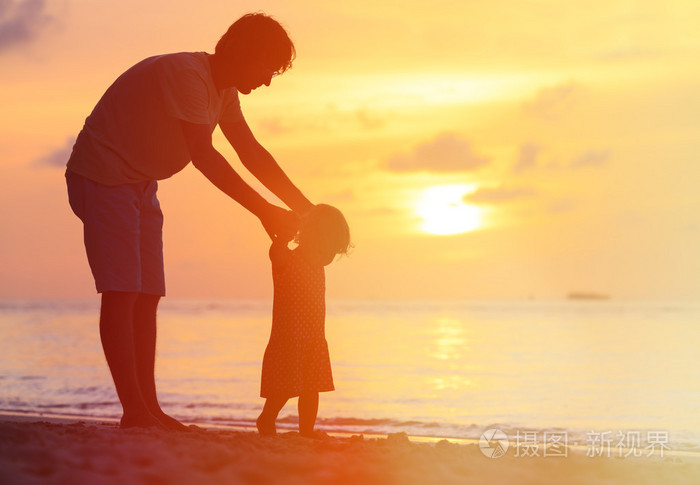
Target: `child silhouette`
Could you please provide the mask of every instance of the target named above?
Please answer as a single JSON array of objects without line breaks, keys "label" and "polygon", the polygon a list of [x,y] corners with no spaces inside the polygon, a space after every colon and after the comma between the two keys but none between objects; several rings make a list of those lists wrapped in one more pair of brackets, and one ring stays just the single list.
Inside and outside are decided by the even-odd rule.
[{"label": "child silhouette", "polygon": [[[263,360],[261,384],[261,397],[266,398],[263,409],[256,422],[260,435],[276,435],[275,422],[280,411],[289,399],[298,395],[299,431],[302,436],[312,437],[318,409],[319,393],[334,390],[328,347],[325,337],[325,266],[331,263],[337,254],[346,254],[351,245],[348,225],[340,210],[325,204],[318,204],[303,218],[297,235],[279,235],[274,238],[269,253],[272,265],[274,292],[272,330]],[[293,237],[298,246],[290,251],[288,243]]]}]

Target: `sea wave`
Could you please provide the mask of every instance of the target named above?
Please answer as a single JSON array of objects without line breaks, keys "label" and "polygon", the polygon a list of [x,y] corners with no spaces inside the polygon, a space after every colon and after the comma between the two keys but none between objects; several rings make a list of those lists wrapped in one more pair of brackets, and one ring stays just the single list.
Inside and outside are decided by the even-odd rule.
[{"label": "sea wave", "polygon": [[[322,417],[317,420],[316,429],[335,435],[361,435],[367,437],[381,437],[396,434],[406,434],[411,440],[436,442],[446,440],[464,444],[478,444],[483,436],[494,430],[502,432],[517,453],[542,455],[553,439],[569,448],[576,448],[592,455],[623,458],[631,455],[640,456],[663,453],[669,455],[700,454],[700,434],[687,431],[671,431],[665,435],[657,430],[611,430],[599,431],[565,428],[543,428],[523,427],[510,423],[497,423],[462,425],[449,423],[395,420],[390,418]],[[0,406],[0,414],[16,414],[28,416],[59,418],[81,420],[108,420],[115,421],[119,419],[117,402],[92,402],[72,405],[36,406],[30,409],[25,403],[17,403],[13,406]],[[248,417],[199,415],[174,416],[188,424],[246,431],[255,431],[255,420]],[[298,430],[298,417],[286,416],[278,419],[277,426],[279,433],[292,432]],[[639,437],[639,441],[631,444],[625,439],[629,433]],[[658,441],[660,435],[665,441]]]}]

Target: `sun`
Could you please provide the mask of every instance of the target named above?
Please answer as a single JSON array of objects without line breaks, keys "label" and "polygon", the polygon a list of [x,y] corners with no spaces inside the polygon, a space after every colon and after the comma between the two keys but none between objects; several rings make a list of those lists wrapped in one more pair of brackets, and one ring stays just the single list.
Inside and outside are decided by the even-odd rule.
[{"label": "sun", "polygon": [[438,235],[448,235],[465,233],[480,228],[482,224],[482,212],[479,207],[463,203],[464,196],[474,190],[474,186],[460,184],[433,186],[424,190],[417,202],[416,213],[423,219],[422,230],[428,233]]}]

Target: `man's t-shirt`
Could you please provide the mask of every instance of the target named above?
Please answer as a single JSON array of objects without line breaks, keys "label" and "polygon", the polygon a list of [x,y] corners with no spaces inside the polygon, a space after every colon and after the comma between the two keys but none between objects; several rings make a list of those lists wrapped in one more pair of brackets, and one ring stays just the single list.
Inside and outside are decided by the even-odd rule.
[{"label": "man's t-shirt", "polygon": [[71,171],[103,185],[115,185],[168,178],[184,168],[191,160],[180,125],[180,120],[209,125],[212,132],[219,122],[233,122],[243,120],[237,91],[234,87],[220,91],[215,88],[206,52],[161,55],[143,60],[125,72],[110,86],[87,119],[77,139],[67,166]]}]

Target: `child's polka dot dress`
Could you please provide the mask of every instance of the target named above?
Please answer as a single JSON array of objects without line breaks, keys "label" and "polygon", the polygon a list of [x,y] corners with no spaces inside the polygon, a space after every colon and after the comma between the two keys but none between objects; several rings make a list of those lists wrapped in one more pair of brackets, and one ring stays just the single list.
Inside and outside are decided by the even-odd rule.
[{"label": "child's polka dot dress", "polygon": [[295,397],[306,391],[321,392],[334,390],[328,347],[325,337],[325,275],[323,266],[309,265],[297,251],[284,250],[285,264],[276,264],[273,259],[274,302],[271,336],[264,355],[261,384],[261,397]]}]

